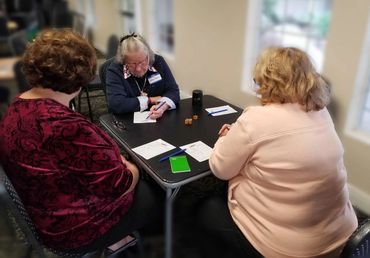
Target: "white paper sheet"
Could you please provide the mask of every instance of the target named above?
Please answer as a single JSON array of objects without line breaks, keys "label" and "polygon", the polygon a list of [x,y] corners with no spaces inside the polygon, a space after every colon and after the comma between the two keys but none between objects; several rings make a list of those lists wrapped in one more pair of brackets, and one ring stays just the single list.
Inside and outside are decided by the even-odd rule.
[{"label": "white paper sheet", "polygon": [[176,147],[166,142],[161,139],[156,140],[148,143],[137,147],[132,149],[134,152],[140,155],[146,159],[149,159],[163,153],[175,148]]},{"label": "white paper sheet", "polygon": [[[225,115],[228,114],[232,113],[236,113],[237,111],[228,105],[223,106],[215,107],[211,108],[207,108],[205,109],[209,114],[210,115],[215,116]],[[218,113],[211,114],[212,112],[216,112]],[[217,112],[218,111],[220,111],[222,112]],[[223,111],[220,110],[225,110]]]},{"label": "white paper sheet", "polygon": [[208,160],[211,154],[212,150],[213,149],[201,141],[197,141],[197,142],[192,143],[182,146],[179,147],[182,149],[186,149],[186,151],[185,152],[191,156],[199,162],[202,162]]},{"label": "white paper sheet", "polygon": [[133,123],[156,123],[156,119],[147,118],[150,112],[151,111],[145,111],[143,112],[134,112],[133,121]]}]

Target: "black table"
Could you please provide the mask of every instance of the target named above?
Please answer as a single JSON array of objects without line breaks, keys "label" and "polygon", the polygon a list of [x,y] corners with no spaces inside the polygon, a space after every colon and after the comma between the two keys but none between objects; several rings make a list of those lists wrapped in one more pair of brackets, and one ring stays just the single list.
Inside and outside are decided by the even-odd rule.
[{"label": "black table", "polygon": [[[172,174],[169,161],[159,162],[160,158],[172,153],[176,150],[176,148],[147,160],[131,150],[137,147],[160,138],[161,139],[177,147],[198,141],[202,141],[212,148],[218,137],[218,132],[222,125],[226,123],[232,124],[241,115],[242,109],[210,95],[205,95],[203,98],[203,104],[200,108],[192,105],[192,99],[183,99],[176,110],[166,111],[162,118],[158,119],[156,123],[133,124],[133,114],[128,114],[119,116],[110,114],[107,114],[100,117],[100,122],[107,131],[132,158],[135,162],[147,172],[160,186],[166,190],[166,200],[165,241],[166,245],[165,252],[165,257],[170,258],[172,254],[172,207],[173,201],[181,186],[205,176],[211,173],[207,159],[205,162],[199,162],[185,153],[181,154],[187,156],[192,172]],[[217,106],[229,105],[239,112],[230,114],[218,116],[209,116],[205,108],[217,107]],[[193,115],[197,115],[198,119],[192,121],[192,125],[185,125],[185,119],[192,118]]]}]

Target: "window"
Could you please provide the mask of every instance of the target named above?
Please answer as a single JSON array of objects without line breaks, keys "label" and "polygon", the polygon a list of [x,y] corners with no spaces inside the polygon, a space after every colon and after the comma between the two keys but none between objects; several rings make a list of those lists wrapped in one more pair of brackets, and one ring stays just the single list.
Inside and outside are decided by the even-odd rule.
[{"label": "window", "polygon": [[360,140],[365,142],[370,143],[370,15],[367,26],[367,34],[365,37],[361,54],[361,57],[358,68],[358,72],[356,76],[355,88],[350,109],[348,116],[347,127],[347,133]]},{"label": "window", "polygon": [[132,0],[121,0],[120,3],[120,12],[122,19],[123,28],[123,32],[124,34],[128,34],[134,32],[141,33],[140,5],[140,1]]},{"label": "window", "polygon": [[370,133],[370,73],[368,73],[367,87],[365,96],[364,103],[360,120],[359,124],[359,128],[363,131]]},{"label": "window", "polygon": [[173,0],[150,0],[150,15],[151,19],[150,24],[151,25],[150,29],[151,37],[150,35],[151,44],[157,51],[172,54],[174,50],[173,10]]},{"label": "window", "polygon": [[[296,47],[303,50],[309,54],[317,70],[320,71],[322,67],[327,35],[330,21],[332,5],[332,0],[250,0],[246,35],[252,35],[247,41],[247,49],[245,57],[245,61],[247,70],[251,71],[257,56],[265,48],[275,46]],[[251,80],[249,72],[246,83],[243,83],[244,87],[248,88]]]},{"label": "window", "polygon": [[87,36],[87,34],[90,28],[92,28],[95,24],[95,0],[78,0],[76,6],[76,13],[74,13],[73,22],[73,28],[83,36]]}]

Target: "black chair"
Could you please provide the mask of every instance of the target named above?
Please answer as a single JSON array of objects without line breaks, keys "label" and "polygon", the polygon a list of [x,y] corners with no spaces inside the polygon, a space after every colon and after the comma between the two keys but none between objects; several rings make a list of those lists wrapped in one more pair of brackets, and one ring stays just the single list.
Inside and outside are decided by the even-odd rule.
[{"label": "black chair", "polygon": [[[100,80],[103,85],[106,85],[106,74],[107,70],[110,65],[114,60],[115,58],[113,57],[107,60],[100,66],[99,71]],[[106,88],[105,86],[104,88]]]},{"label": "black chair", "polygon": [[15,78],[18,85],[19,93],[22,93],[30,89],[30,87],[28,83],[22,70],[22,63],[21,61],[17,61],[14,65],[13,69],[14,69]]},{"label": "black chair", "polygon": [[67,1],[59,1],[52,5],[51,15],[50,19],[51,19],[50,23],[51,27],[58,28],[66,28],[64,27],[72,28],[73,26],[73,13],[69,10],[68,3]]},{"label": "black chair", "polygon": [[111,35],[108,40],[107,48],[106,53],[106,59],[109,59],[115,56],[117,52],[117,49],[119,44],[119,40],[118,36],[114,35]]},{"label": "black chair", "polygon": [[348,240],[342,251],[340,258],[369,258],[370,256],[370,219],[365,219],[358,227],[353,233]]},{"label": "black chair", "polygon": [[1,55],[2,54],[4,56],[9,56],[13,53],[11,53],[11,48],[9,40],[10,33],[7,26],[8,20],[6,17],[2,16],[0,16],[0,44],[2,51]]},{"label": "black chair", "polygon": [[0,85],[0,119],[2,118],[3,114],[3,113],[9,104],[10,92],[9,88],[5,86]]},{"label": "black chair", "polygon": [[[78,109],[77,107],[78,112],[81,112],[81,103],[82,99],[86,99],[88,107],[90,120],[93,121],[93,113],[90,101],[91,97],[95,98],[96,97],[105,97],[105,102],[106,100],[106,71],[111,62],[114,60],[114,56],[104,62],[99,68],[99,77],[96,77],[87,87],[83,87],[78,97]],[[101,91],[104,93],[102,94],[94,95],[94,96],[90,96],[90,92],[94,92],[92,91]],[[83,97],[83,95],[84,94],[87,96]]]},{"label": "black chair", "polygon": [[[88,111],[90,119],[93,123],[93,112],[91,104],[91,98],[104,97],[106,102],[106,97],[105,88],[102,84],[100,80],[99,76],[96,75],[95,79],[86,86],[82,87],[80,94],[78,96],[78,112],[82,113],[81,112],[81,104],[83,99],[87,100]],[[104,93],[100,94],[95,94],[92,96],[90,96],[90,93],[95,91],[101,91]],[[85,96],[82,95],[85,94]]]},{"label": "black chair", "polygon": [[11,49],[12,55],[15,56],[22,56],[25,51],[26,47],[28,43],[26,30],[22,30],[15,32],[9,36],[9,42]]},{"label": "black chair", "polygon": [[9,103],[9,101],[10,91],[8,87],[0,85],[0,104],[4,104],[4,103],[8,105]]},{"label": "black chair", "polygon": [[[35,229],[35,227],[26,210],[21,200],[14,187],[7,176],[2,166],[0,164],[0,202],[1,206],[11,218],[10,221],[15,221],[16,225],[25,235],[27,241],[36,253],[39,258],[46,258],[45,252],[44,248],[61,257],[84,258],[101,257],[101,254],[107,250],[99,250],[89,253],[80,253],[72,251],[65,252],[51,249],[43,246],[42,242]],[[138,244],[140,253],[142,250],[139,233],[136,231],[132,233],[135,239],[128,244],[120,248],[114,252],[111,252],[104,257],[116,257],[129,247]]]}]

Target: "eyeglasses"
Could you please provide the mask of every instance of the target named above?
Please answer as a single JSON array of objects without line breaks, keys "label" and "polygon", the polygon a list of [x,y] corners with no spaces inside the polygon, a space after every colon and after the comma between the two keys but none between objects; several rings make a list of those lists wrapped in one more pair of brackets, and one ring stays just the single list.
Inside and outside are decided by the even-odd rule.
[{"label": "eyeglasses", "polygon": [[136,63],[125,63],[126,67],[131,68],[129,69],[134,69],[139,66],[140,67],[146,67],[144,66],[148,65],[149,59],[148,61],[148,56],[146,56],[145,59]]},{"label": "eyeglasses", "polygon": [[121,121],[118,120],[115,115],[112,115],[113,121],[113,125],[120,130],[125,130],[126,128],[125,124]]}]

